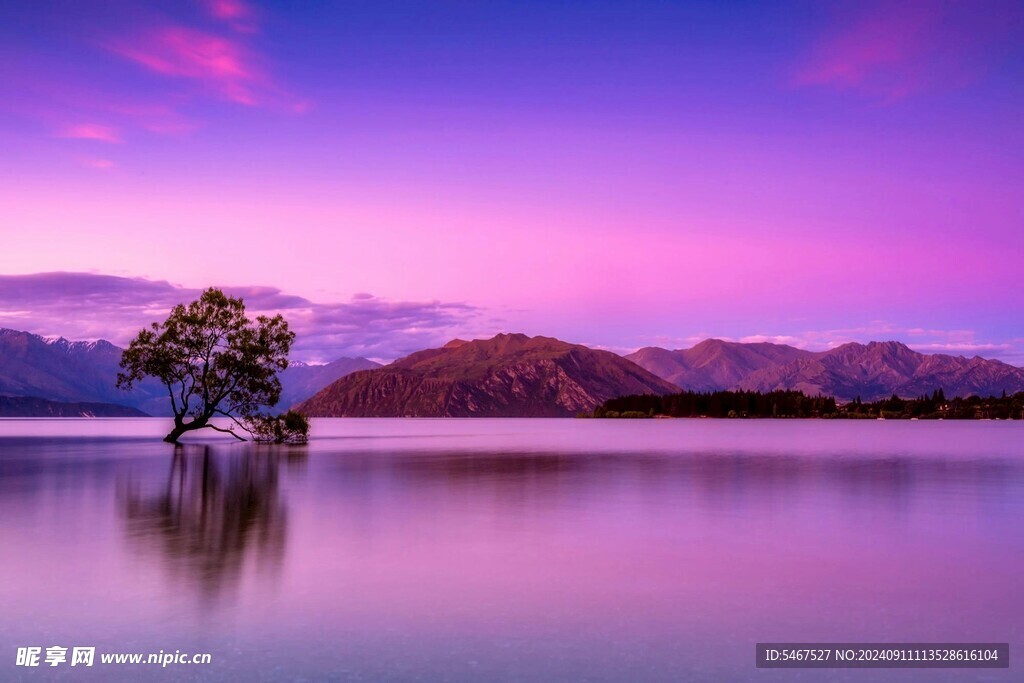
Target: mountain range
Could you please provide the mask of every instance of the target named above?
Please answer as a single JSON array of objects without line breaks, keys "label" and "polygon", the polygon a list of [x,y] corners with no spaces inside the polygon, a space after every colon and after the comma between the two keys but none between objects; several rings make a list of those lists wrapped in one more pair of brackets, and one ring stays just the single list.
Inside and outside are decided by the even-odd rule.
[{"label": "mountain range", "polygon": [[846,402],[859,397],[866,401],[878,400],[895,395],[911,398],[942,388],[946,397],[976,395],[987,396],[1024,391],[1024,369],[995,360],[938,354],[921,354],[898,342],[848,343],[826,351],[812,352],[784,345],[763,343],[747,344],[708,339],[688,349],[668,350],[656,347],[643,348],[625,357],[683,389],[704,391],[736,389],[762,391],[793,389],[810,395],[824,394]]},{"label": "mountain range", "polygon": [[[95,405],[86,408],[25,403],[8,405],[8,409],[24,417],[36,409],[39,415],[70,414],[77,410],[97,415],[101,412],[113,416],[117,407],[127,407],[146,414],[158,416],[171,415],[166,388],[154,379],[143,380],[130,392],[123,392],[115,386],[122,348],[103,340],[88,342],[45,337],[22,331],[0,329],[0,396],[15,397],[30,397],[43,401],[74,404],[87,403]],[[294,362],[281,374],[282,392],[278,407],[288,407],[309,397],[351,371],[379,367],[378,363],[362,358],[341,358],[328,364],[318,365]],[[105,404],[110,407],[102,408],[96,404]]]},{"label": "mountain range", "polygon": [[293,361],[281,375],[282,391],[278,406],[283,408],[292,406],[312,396],[325,387],[337,380],[353,372],[382,367],[379,363],[361,357],[355,358],[343,357],[329,363],[317,365]]},{"label": "mountain range", "polygon": [[680,388],[693,391],[711,391],[735,388],[744,378],[761,369],[783,365],[802,359],[813,357],[812,353],[789,346],[769,343],[730,343],[715,339],[708,339],[688,349],[670,350],[657,347],[645,347],[625,357]]},{"label": "mountain range", "polygon": [[[385,366],[363,358],[341,358],[324,366],[294,362],[281,374],[282,394],[278,408],[296,405],[310,416],[563,416],[590,411],[608,398],[637,393],[669,393],[683,389],[696,391],[793,389],[849,401],[859,397],[867,402],[897,395],[908,399],[942,388],[947,397],[975,395],[986,396],[1024,391],[1024,370],[993,359],[919,353],[898,342],[848,343],[826,351],[813,352],[781,344],[730,342],[711,338],[686,349],[643,348],[624,357],[547,337],[531,337],[521,334],[500,334],[488,340],[454,340],[441,348],[419,351]],[[7,416],[126,415],[124,408],[157,416],[169,414],[165,387],[155,380],[142,381],[129,393],[114,387],[122,349],[106,341],[76,342],[0,328],[0,397],[32,398],[0,406]]]},{"label": "mountain range", "polygon": [[141,381],[132,392],[122,392],[115,385],[122,349],[106,341],[84,342],[72,342],[62,338],[45,338],[31,333],[0,328],[0,395],[38,398],[56,402],[113,404],[134,408],[148,414],[159,415],[168,414],[166,389],[156,380]]},{"label": "mountain range", "polygon": [[337,381],[296,407],[307,416],[496,417],[563,417],[591,411],[607,399],[626,394],[675,392],[676,387],[619,355],[547,337],[529,337],[523,334],[500,334],[490,339],[469,341],[453,340],[441,348],[419,351],[388,365],[374,370],[355,372]]},{"label": "mountain range", "polygon": [[0,417],[145,417],[146,413],[130,407],[107,403],[81,402],[66,402],[52,401],[36,397],[24,397],[0,396]]}]

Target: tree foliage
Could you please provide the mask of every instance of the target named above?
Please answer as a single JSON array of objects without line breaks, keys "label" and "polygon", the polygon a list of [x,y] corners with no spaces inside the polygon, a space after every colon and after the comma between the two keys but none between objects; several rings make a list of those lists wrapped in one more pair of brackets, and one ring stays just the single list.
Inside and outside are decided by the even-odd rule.
[{"label": "tree foliage", "polygon": [[657,415],[676,417],[819,417],[836,413],[835,398],[820,396],[808,396],[798,391],[774,391],[765,393],[752,391],[727,391],[701,392],[685,391],[679,393],[660,396],[648,394],[625,396],[608,400],[594,410],[594,417],[653,417]]},{"label": "tree foliage", "polygon": [[859,398],[840,406],[832,397],[808,396],[797,390],[764,392],[748,391],[683,392],[662,396],[646,394],[625,396],[607,400],[594,410],[593,416],[600,418],[643,418],[660,416],[677,417],[727,417],[731,418],[776,417],[861,419],[1024,419],[1024,391],[1009,396],[1005,390],[1000,397],[983,398],[976,396],[947,399],[941,388],[914,399],[904,399],[894,395],[890,398],[872,402],[864,402]]},{"label": "tree foliage", "polygon": [[280,415],[258,415],[251,418],[247,421],[248,428],[255,441],[281,444],[285,443],[292,444],[305,443],[308,438],[309,423],[307,418],[302,414],[291,409]]},{"label": "tree foliage", "polygon": [[[280,397],[281,385],[277,375],[288,367],[288,355],[295,336],[282,316],[247,318],[242,299],[227,296],[219,289],[209,288],[193,303],[176,305],[166,320],[141,330],[123,353],[117,386],[128,390],[145,376],[156,377],[166,386],[174,417],[174,427],[164,440],[174,443],[186,432],[207,427],[243,439],[236,427],[251,433],[263,424],[262,410],[277,403]],[[211,423],[214,418],[227,418],[232,426],[226,428]]]},{"label": "tree foliage", "polygon": [[1000,396],[984,398],[977,396],[946,398],[942,389],[938,389],[930,395],[926,394],[913,399],[903,399],[896,396],[875,402],[863,402],[859,399],[844,406],[841,416],[852,418],[921,419],[1024,419],[1024,391],[1009,396],[1004,389]]}]

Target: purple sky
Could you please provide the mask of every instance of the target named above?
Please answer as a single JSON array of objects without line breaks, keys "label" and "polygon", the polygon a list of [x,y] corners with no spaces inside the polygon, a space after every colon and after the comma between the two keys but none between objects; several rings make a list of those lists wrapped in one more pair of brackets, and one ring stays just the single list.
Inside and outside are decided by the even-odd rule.
[{"label": "purple sky", "polygon": [[708,336],[776,340],[817,349],[851,340],[900,339],[919,349],[991,356],[1024,365],[1022,260],[1024,248],[1024,6],[1017,2],[555,3],[256,3],[222,0],[103,4],[39,1],[0,4],[0,325],[77,338],[124,339],[175,301],[213,283],[245,294],[260,309],[284,311],[301,331],[299,357],[321,360],[351,354],[386,359],[454,337],[523,330],[622,351],[653,344],[676,348]]}]

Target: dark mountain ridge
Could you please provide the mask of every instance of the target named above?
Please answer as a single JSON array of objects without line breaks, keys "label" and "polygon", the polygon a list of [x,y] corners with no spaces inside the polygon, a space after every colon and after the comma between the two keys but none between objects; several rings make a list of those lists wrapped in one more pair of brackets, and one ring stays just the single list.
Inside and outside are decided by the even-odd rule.
[{"label": "dark mountain ridge", "polygon": [[354,373],[334,383],[297,408],[309,416],[520,417],[563,417],[591,411],[607,398],[630,393],[668,393],[676,390],[674,386],[618,355],[547,337],[529,337],[523,334],[500,334],[490,339],[469,341],[454,340],[443,347],[416,352],[382,368]]},{"label": "dark mountain ridge", "polygon": [[147,417],[146,413],[127,406],[105,403],[83,402],[58,402],[30,396],[0,396],[0,417],[125,417]]}]

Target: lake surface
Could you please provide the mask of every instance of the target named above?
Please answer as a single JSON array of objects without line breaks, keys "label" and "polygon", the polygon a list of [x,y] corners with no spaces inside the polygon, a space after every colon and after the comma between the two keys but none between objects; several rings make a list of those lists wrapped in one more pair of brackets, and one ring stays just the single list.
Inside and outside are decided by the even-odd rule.
[{"label": "lake surface", "polygon": [[[178,449],[160,442],[166,420],[0,420],[0,680],[189,680],[522,681],[1021,681],[1024,644],[1024,422],[613,420],[314,420],[310,445],[290,448],[235,444],[214,434]],[[1010,642],[1011,670],[755,670],[754,646],[757,641]],[[14,666],[18,646],[96,646],[98,663],[91,669]],[[211,665],[99,665],[100,652],[210,652]]]}]

